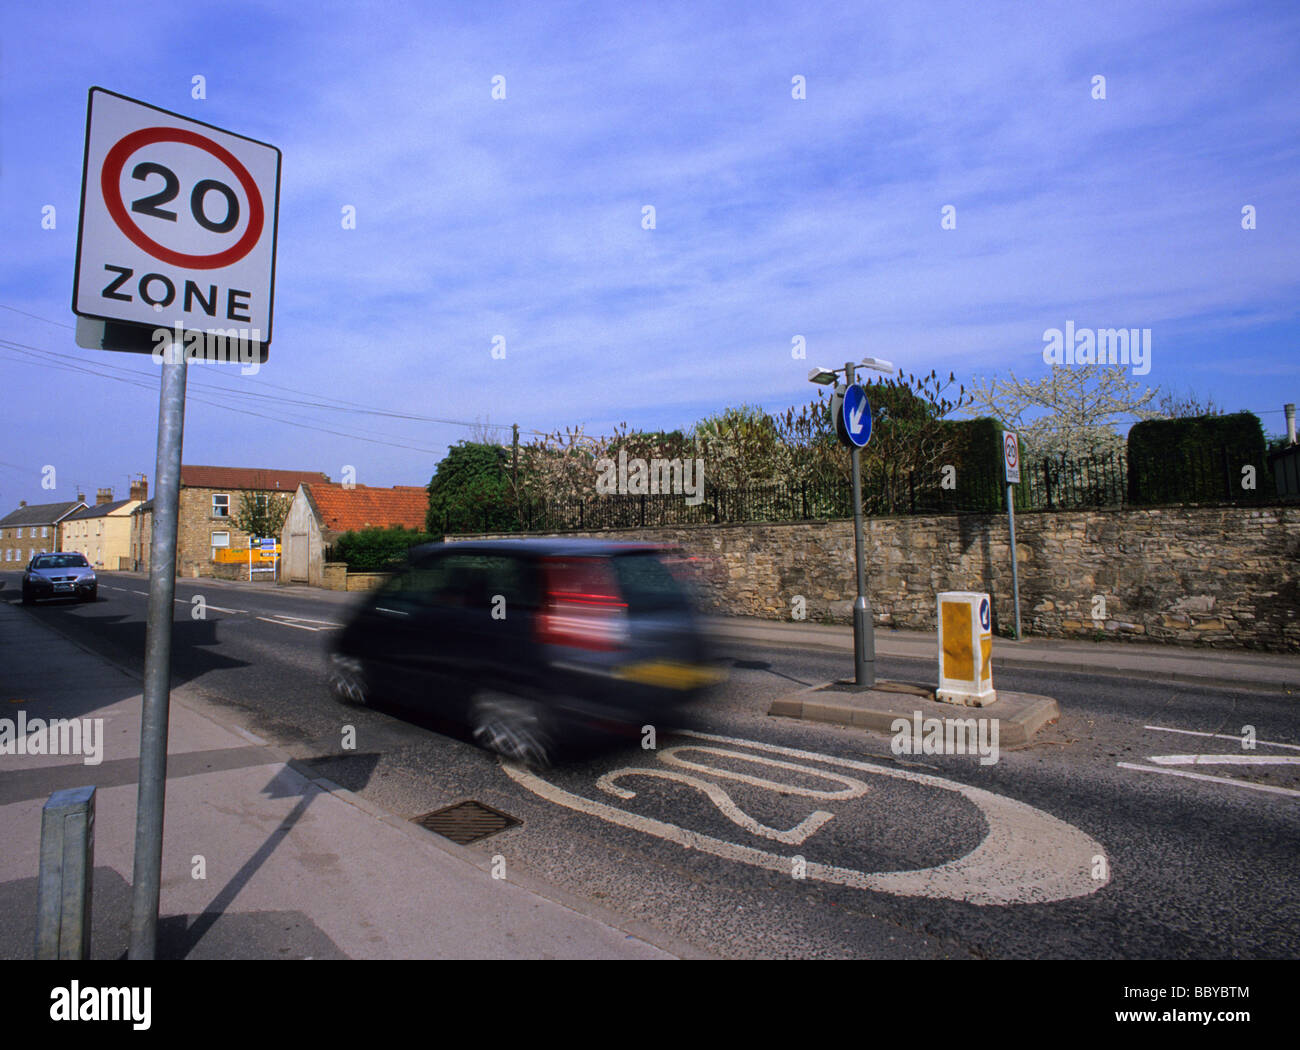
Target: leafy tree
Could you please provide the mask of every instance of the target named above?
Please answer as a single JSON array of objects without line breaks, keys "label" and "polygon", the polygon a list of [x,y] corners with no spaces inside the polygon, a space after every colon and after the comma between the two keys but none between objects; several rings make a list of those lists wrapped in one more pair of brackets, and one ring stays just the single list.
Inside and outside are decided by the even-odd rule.
[{"label": "leafy tree", "polygon": [[495,444],[461,441],[450,448],[448,454],[438,465],[428,487],[430,503],[425,523],[429,532],[440,535],[445,531],[472,531],[510,528],[514,518],[509,468],[509,452]]},{"label": "leafy tree", "polygon": [[753,485],[769,485],[780,481],[788,462],[783,453],[777,422],[760,407],[742,404],[701,420],[693,429],[694,444],[704,462],[710,485],[716,487],[741,487]]},{"label": "leafy tree", "polygon": [[239,493],[238,505],[230,519],[235,528],[253,537],[279,537],[293,500],[293,494],[282,492],[271,492],[251,490],[244,490]]}]

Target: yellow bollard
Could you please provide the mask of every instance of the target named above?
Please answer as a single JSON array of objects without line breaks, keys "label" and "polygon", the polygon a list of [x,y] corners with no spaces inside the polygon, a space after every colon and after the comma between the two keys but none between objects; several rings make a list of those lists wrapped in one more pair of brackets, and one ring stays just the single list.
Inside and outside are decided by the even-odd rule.
[{"label": "yellow bollard", "polygon": [[992,643],[990,598],[986,592],[942,592],[937,595],[938,602],[939,686],[935,696],[939,701],[968,706],[988,706],[998,698],[993,687],[991,661]]}]

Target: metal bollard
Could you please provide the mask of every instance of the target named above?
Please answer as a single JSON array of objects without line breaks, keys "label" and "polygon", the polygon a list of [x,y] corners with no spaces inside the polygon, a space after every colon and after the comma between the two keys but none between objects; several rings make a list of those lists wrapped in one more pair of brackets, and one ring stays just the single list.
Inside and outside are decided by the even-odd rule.
[{"label": "metal bollard", "polygon": [[91,786],[54,792],[47,801],[42,812],[35,955],[37,959],[86,960],[90,953],[92,884],[94,845],[95,787]]}]

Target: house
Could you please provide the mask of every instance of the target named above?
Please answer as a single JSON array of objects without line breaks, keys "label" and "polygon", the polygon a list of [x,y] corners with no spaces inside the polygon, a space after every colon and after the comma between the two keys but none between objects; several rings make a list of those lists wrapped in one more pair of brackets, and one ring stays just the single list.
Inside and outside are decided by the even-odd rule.
[{"label": "house", "polygon": [[84,499],[79,495],[76,501],[31,505],[22,500],[17,509],[0,519],[0,566],[12,570],[22,569],[38,553],[60,550],[58,531],[59,524],[69,515],[85,508]]},{"label": "house", "polygon": [[[246,550],[250,536],[236,526],[244,493],[282,493],[287,503],[302,483],[329,483],[329,477],[321,472],[264,468],[181,465],[177,549],[177,575],[188,577],[223,575],[248,579],[247,567],[238,560],[221,565],[218,552]],[[152,500],[138,506],[132,516],[130,542],[133,567],[138,571],[148,571],[154,507]]]},{"label": "house", "polygon": [[60,550],[79,552],[97,569],[114,571],[131,568],[130,545],[131,513],[140,503],[147,490],[147,482],[132,483],[130,499],[114,501],[111,489],[98,489],[95,506],[84,507],[65,517],[58,525]]},{"label": "house", "polygon": [[[236,527],[234,522],[240,511],[243,493],[282,493],[287,501],[292,499],[298,487],[305,483],[329,483],[329,477],[321,472],[260,468],[183,465],[181,469],[177,558],[177,573],[183,576],[216,576],[217,550],[247,550],[250,535]],[[239,562],[229,567],[246,579],[247,567]]]},{"label": "house", "polygon": [[420,486],[396,486],[389,488],[323,483],[302,484],[296,493],[281,533],[282,561],[281,571],[283,582],[304,582],[318,587],[324,584],[324,550],[344,533],[371,527],[399,526],[421,530],[425,529],[429,500],[427,488]]}]

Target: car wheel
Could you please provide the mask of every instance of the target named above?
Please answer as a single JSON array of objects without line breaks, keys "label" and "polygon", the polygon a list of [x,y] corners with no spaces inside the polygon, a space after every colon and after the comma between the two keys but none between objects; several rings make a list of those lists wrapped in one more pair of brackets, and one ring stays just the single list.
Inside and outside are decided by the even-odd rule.
[{"label": "car wheel", "polygon": [[369,676],[361,660],[354,658],[335,655],[332,660],[332,668],[330,678],[331,689],[336,699],[343,703],[359,706],[367,706],[371,696],[371,686]]},{"label": "car wheel", "polygon": [[475,743],[510,760],[534,767],[547,767],[554,761],[555,741],[542,707],[532,701],[502,693],[485,692],[476,695],[472,703],[470,724]]}]

